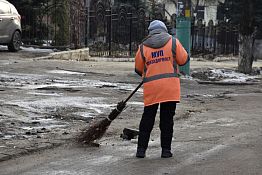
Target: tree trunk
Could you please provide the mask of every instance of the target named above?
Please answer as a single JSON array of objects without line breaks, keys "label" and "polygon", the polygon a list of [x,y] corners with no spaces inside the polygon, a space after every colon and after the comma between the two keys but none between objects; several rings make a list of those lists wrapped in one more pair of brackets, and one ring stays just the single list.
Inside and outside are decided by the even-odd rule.
[{"label": "tree trunk", "polygon": [[239,72],[243,73],[248,74],[252,72],[253,56],[253,39],[252,35],[240,35],[240,44],[239,42],[240,57],[238,63],[238,68]]}]

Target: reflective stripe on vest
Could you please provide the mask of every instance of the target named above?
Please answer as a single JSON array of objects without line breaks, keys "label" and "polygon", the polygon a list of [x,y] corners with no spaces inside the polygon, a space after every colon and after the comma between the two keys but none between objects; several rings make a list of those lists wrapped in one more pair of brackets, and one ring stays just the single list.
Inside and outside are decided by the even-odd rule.
[{"label": "reflective stripe on vest", "polygon": [[174,72],[177,73],[177,69],[176,56],[176,38],[172,36],[172,47],[173,61]]},{"label": "reflective stripe on vest", "polygon": [[[165,78],[178,77],[179,77],[177,73],[177,64],[175,59],[176,55],[176,41],[175,37],[172,37],[172,47],[173,63],[174,73],[172,73],[160,74],[149,77],[145,77],[143,78],[143,82],[145,83],[156,80]],[[146,60],[146,59],[144,55],[143,44],[140,45],[140,50],[141,56],[144,62],[146,63]],[[144,76],[146,75],[147,67],[146,69],[146,65],[145,63],[144,68]]]},{"label": "reflective stripe on vest", "polygon": [[145,75],[147,70],[146,65],[146,59],[144,55],[143,46],[143,44],[140,45],[140,50],[141,56],[145,64],[144,65],[144,77]]},{"label": "reflective stripe on vest", "polygon": [[178,77],[177,73],[167,73],[165,74],[160,74],[149,77],[145,77],[143,80],[144,83],[150,82],[156,80],[166,78]]}]

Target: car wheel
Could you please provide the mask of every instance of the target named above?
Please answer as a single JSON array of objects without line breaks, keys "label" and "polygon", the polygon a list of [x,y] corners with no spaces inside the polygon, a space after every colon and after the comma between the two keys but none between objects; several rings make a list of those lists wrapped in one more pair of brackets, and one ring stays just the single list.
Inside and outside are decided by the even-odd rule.
[{"label": "car wheel", "polygon": [[20,51],[21,41],[21,35],[19,31],[15,31],[13,34],[12,39],[8,46],[8,50],[14,52],[18,51],[19,49]]}]

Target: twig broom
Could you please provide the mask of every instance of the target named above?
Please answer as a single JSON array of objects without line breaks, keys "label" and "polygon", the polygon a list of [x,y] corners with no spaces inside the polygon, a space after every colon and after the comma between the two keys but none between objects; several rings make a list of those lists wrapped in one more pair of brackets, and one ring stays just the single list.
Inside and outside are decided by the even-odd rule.
[{"label": "twig broom", "polygon": [[78,142],[88,144],[94,141],[95,140],[99,140],[103,136],[113,120],[123,111],[126,106],[127,101],[133,96],[138,89],[142,86],[143,82],[141,82],[136,88],[125,100],[118,103],[116,108],[112,110],[108,117],[103,118],[92,122],[89,127],[83,129],[80,134],[78,138]]}]

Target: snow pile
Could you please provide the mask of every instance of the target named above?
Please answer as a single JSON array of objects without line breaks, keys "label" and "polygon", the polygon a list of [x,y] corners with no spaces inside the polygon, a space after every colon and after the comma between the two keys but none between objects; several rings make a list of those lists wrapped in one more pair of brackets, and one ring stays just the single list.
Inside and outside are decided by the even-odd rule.
[{"label": "snow pile", "polygon": [[6,50],[7,48],[7,46],[1,45],[0,46],[0,50]]},{"label": "snow pile", "polygon": [[210,81],[227,82],[238,83],[253,82],[257,82],[260,77],[261,79],[261,75],[248,75],[231,70],[223,69],[209,69],[211,70],[200,71],[196,71],[192,72],[192,76],[193,78],[205,81]]},{"label": "snow pile", "polygon": [[220,81],[227,82],[245,82],[254,80],[255,77],[254,76],[250,76],[242,73],[235,72],[231,70],[229,71],[228,69],[228,71],[221,69],[216,69],[218,70],[214,69],[216,70],[211,70],[211,75],[213,75],[209,78],[215,79],[222,80]]}]

